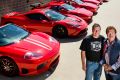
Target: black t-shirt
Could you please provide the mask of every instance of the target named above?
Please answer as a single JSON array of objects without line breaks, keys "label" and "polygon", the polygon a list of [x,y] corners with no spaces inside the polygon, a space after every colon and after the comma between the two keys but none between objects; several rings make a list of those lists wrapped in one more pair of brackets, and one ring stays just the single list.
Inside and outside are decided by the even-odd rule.
[{"label": "black t-shirt", "polygon": [[86,52],[86,59],[90,61],[97,62],[99,62],[101,60],[102,56],[103,46],[104,40],[105,38],[104,37],[100,35],[99,38],[93,38],[93,36],[91,35],[89,36],[88,36],[83,40],[81,44],[80,49]]}]

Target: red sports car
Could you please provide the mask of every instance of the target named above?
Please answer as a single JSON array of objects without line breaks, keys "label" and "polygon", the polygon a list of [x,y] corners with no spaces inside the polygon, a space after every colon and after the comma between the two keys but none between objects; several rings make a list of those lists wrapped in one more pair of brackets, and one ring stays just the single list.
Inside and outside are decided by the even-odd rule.
[{"label": "red sports car", "polygon": [[63,2],[60,2],[52,1],[47,4],[42,6],[38,6],[35,8],[39,9],[42,8],[46,8],[46,7],[50,9],[54,10],[61,13],[62,14],[70,14],[75,15],[80,17],[89,23],[90,22],[92,21],[93,12],[90,11],[84,8],[76,8],[70,5]]},{"label": "red sports car", "polygon": [[[100,1],[98,0],[82,0],[80,1],[92,3],[98,5],[99,5]],[[72,0],[50,0],[52,1],[63,2],[68,2]]]},{"label": "red sports car", "polygon": [[2,74],[10,77],[18,75],[24,76],[27,75],[32,75],[36,74],[41,73],[48,70],[50,68],[55,65],[59,62],[59,60],[60,52],[59,54],[60,45],[58,41],[52,37],[44,33],[38,32],[34,32],[30,33],[24,30],[16,25],[12,24],[7,24],[0,27],[0,71]]},{"label": "red sports car", "polygon": [[[92,3],[96,5],[99,5],[100,3],[100,1],[96,0],[79,0],[85,2]],[[64,2],[66,3],[67,1],[68,3],[73,0],[51,0],[51,1]]]},{"label": "red sports car", "polygon": [[84,8],[89,10],[94,13],[97,13],[97,11],[99,7],[99,6],[96,5],[91,3],[85,2],[78,0],[72,0],[68,3],[75,7]]},{"label": "red sports car", "polygon": [[82,19],[76,16],[72,15],[66,15],[66,16],[54,11],[50,9],[34,9],[26,13],[22,14],[15,12],[10,13],[3,16],[1,20],[2,25],[3,24],[10,23],[14,23],[21,26],[26,29],[30,31],[39,31],[47,33],[59,37],[75,36],[76,36],[80,34],[82,34],[86,32],[86,29],[88,24]]}]

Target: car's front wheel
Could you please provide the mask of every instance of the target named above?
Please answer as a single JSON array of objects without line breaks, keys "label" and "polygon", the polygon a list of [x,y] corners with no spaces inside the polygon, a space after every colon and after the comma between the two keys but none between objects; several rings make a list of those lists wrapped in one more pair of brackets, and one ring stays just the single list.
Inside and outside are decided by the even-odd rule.
[{"label": "car's front wheel", "polygon": [[7,57],[1,57],[0,60],[0,73],[6,76],[9,76],[10,77],[18,75],[19,70],[17,65],[16,64],[11,58]]},{"label": "car's front wheel", "polygon": [[57,37],[64,38],[68,36],[68,32],[66,28],[65,27],[61,25],[58,25],[54,27],[52,33],[53,31],[53,36]]}]

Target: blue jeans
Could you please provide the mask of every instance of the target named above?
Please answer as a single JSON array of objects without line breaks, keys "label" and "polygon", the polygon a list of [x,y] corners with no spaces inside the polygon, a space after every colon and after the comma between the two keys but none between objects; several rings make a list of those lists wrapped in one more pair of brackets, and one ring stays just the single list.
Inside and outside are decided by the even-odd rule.
[{"label": "blue jeans", "polygon": [[116,75],[111,75],[105,72],[106,80],[120,80],[120,74]]},{"label": "blue jeans", "polygon": [[86,63],[86,75],[85,80],[92,80],[93,77],[93,80],[100,80],[101,75],[102,71],[102,65],[98,64],[100,63],[88,61]]}]

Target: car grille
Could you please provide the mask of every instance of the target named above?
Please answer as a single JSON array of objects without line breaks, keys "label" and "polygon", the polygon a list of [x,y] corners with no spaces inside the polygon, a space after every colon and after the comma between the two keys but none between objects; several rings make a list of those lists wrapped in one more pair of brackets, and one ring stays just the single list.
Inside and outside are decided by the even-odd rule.
[{"label": "car grille", "polygon": [[55,68],[57,65],[59,61],[59,56],[51,63],[50,68]]},{"label": "car grille", "polygon": [[39,70],[45,67],[46,63],[45,63],[38,65],[37,70]]}]

